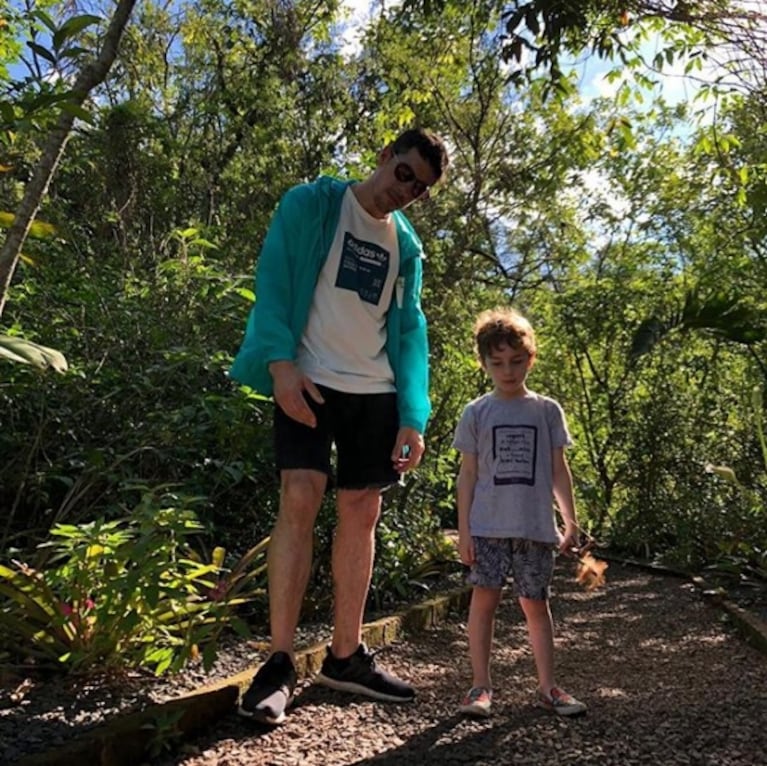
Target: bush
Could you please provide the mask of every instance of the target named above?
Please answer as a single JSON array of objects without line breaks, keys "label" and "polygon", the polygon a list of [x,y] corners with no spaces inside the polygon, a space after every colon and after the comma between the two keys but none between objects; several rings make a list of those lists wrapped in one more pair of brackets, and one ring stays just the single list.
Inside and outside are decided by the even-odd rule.
[{"label": "bush", "polygon": [[215,658],[216,639],[226,626],[245,636],[250,631],[236,613],[238,605],[265,595],[262,581],[265,565],[261,560],[269,540],[256,545],[231,568],[224,568],[225,551],[218,547],[206,563],[189,543],[202,528],[191,509],[194,499],[174,497],[167,489],[161,497],[147,492],[128,518],[112,521],[101,519],[80,526],[59,524],[50,531],[54,538],[38,547],[44,562],[35,567],[16,560],[11,567],[0,565],[0,645],[12,655],[44,665],[58,664],[70,669],[94,666],[143,666],[153,668],[157,675],[180,670],[189,660],[201,657],[208,668]]}]

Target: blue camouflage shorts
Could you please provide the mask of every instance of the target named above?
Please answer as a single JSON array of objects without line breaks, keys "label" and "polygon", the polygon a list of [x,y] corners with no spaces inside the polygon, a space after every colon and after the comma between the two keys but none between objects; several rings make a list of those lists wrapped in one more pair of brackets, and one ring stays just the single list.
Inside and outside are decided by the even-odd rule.
[{"label": "blue camouflage shorts", "polygon": [[502,588],[511,575],[515,593],[521,597],[534,600],[548,600],[555,561],[555,547],[551,544],[516,538],[495,538],[473,537],[475,552],[475,561],[467,578],[467,583],[473,586],[488,588]]}]

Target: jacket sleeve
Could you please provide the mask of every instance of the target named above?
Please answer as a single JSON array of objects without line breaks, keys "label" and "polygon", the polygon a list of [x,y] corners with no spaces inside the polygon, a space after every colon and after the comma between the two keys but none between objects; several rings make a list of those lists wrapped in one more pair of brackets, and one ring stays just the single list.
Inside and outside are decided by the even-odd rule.
[{"label": "jacket sleeve", "polygon": [[400,316],[399,373],[396,381],[400,421],[400,426],[409,426],[424,434],[430,412],[427,322],[420,303],[422,276],[422,256],[409,258],[403,266],[401,277],[404,281]]},{"label": "jacket sleeve", "polygon": [[273,361],[294,359],[298,341],[291,326],[291,314],[294,301],[295,277],[300,265],[296,261],[295,237],[302,221],[309,213],[304,205],[310,198],[307,186],[291,188],[283,197],[272,219],[260,252],[255,271],[255,301],[249,314],[244,340],[230,371],[231,377],[267,395],[272,394],[272,381],[267,366]]}]

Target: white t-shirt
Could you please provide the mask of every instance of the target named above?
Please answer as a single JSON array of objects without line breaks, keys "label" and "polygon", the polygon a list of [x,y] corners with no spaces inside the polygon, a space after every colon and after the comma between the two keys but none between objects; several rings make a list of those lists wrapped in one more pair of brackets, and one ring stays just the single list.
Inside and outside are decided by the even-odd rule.
[{"label": "white t-shirt", "polygon": [[551,398],[529,392],[524,396],[507,399],[488,393],[469,403],[465,408],[456,429],[453,446],[462,452],[477,455],[477,478],[469,518],[470,534],[478,537],[519,538],[549,543],[558,542],[554,511],[552,450],[572,444],[562,407]]},{"label": "white t-shirt", "polygon": [[343,198],[337,230],[327,259],[320,273],[305,329],[297,353],[297,365],[315,383],[349,393],[382,393],[395,391],[394,377],[386,351],[386,317],[399,270],[400,256],[395,222],[390,215],[383,219],[374,218],[362,207],[349,186]]}]

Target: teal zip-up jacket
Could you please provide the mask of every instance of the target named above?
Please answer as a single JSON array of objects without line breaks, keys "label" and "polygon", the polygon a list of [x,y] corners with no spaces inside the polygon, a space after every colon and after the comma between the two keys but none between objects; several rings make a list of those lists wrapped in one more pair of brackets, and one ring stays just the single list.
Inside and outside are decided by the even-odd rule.
[{"label": "teal zip-up jacket", "polygon": [[[272,379],[267,367],[272,361],[294,360],[308,317],[316,284],[334,238],[338,223],[343,195],[352,181],[341,181],[325,175],[313,182],[293,187],[285,193],[270,225],[257,263],[255,277],[255,300],[247,322],[244,339],[230,370],[230,377],[265,395],[273,395]],[[397,210],[393,214],[396,225],[400,252],[399,274],[387,314],[387,353],[394,375],[401,427],[411,427],[423,434],[430,412],[428,369],[428,347],[426,321],[420,305],[423,247],[417,235],[404,214]]]}]

